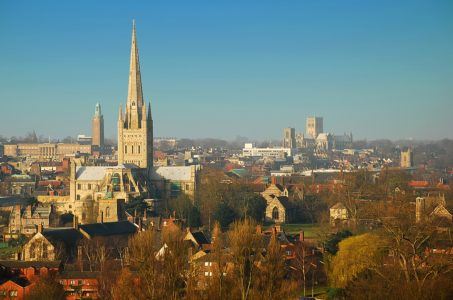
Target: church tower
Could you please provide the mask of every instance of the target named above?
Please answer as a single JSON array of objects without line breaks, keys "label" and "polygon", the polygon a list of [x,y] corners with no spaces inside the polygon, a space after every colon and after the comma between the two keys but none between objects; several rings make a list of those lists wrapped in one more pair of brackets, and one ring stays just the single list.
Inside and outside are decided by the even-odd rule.
[{"label": "church tower", "polygon": [[146,169],[149,175],[153,165],[153,123],[151,115],[151,107],[149,103],[147,107],[143,99],[139,57],[136,35],[135,22],[133,22],[131,51],[130,58],[130,66],[128,92],[126,105],[124,114],[121,105],[119,110],[118,127],[118,164],[128,163],[137,165],[140,168]]}]

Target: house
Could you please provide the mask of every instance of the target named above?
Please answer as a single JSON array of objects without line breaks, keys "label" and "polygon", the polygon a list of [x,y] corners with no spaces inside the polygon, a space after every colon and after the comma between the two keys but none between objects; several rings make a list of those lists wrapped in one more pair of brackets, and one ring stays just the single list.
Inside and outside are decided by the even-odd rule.
[{"label": "house", "polygon": [[90,299],[99,299],[99,282],[97,278],[99,277],[99,272],[91,271],[82,272],[80,271],[63,271],[58,277],[58,281],[63,287],[65,294],[67,300]]},{"label": "house", "polygon": [[29,261],[7,260],[2,260],[0,263],[0,269],[5,278],[24,277],[30,282],[34,282],[42,276],[54,275],[57,274],[62,266],[61,261]]},{"label": "house", "polygon": [[15,299],[19,300],[21,299],[25,299],[26,295],[30,292],[30,288],[32,284],[26,278],[22,277],[16,277],[11,279],[0,279],[0,299]]},{"label": "house", "polygon": [[188,228],[187,227],[187,232],[184,238],[184,241],[189,241],[191,242],[193,247],[198,250],[208,247],[210,245],[210,241],[208,239],[202,231],[197,231],[193,232]]},{"label": "house", "polygon": [[343,203],[339,202],[338,202],[330,208],[330,218],[331,224],[335,224],[338,222],[344,222],[348,220],[349,218],[349,213],[346,207]]}]

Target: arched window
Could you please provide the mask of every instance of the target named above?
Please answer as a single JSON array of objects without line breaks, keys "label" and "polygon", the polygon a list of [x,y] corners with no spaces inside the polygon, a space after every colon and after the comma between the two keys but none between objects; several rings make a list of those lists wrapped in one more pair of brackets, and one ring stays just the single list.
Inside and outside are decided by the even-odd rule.
[{"label": "arched window", "polygon": [[47,245],[43,245],[43,249],[42,256],[43,259],[47,259],[48,257],[48,247]]},{"label": "arched window", "polygon": [[274,207],[272,211],[272,219],[274,220],[278,220],[279,218],[279,212],[277,207]]},{"label": "arched window", "polygon": [[127,154],[127,146],[126,144],[124,150],[125,154]]},{"label": "arched window", "polygon": [[131,152],[133,155],[134,151],[134,146],[132,144],[131,148]]},{"label": "arched window", "polygon": [[36,244],[34,243],[32,243],[29,249],[29,253],[30,253],[29,255],[31,259],[37,258],[36,257]]},{"label": "arched window", "polygon": [[138,154],[140,154],[140,145],[138,145]]}]

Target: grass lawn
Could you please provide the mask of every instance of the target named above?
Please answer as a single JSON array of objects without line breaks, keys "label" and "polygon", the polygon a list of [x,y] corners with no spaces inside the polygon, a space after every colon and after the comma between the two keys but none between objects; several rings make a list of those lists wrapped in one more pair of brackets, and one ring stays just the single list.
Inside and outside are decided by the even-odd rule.
[{"label": "grass lawn", "polygon": [[[282,226],[286,233],[289,234],[297,234],[301,231],[303,230],[306,238],[317,238],[320,227],[318,224],[283,224]],[[272,224],[265,226],[265,230],[273,226],[273,224]]]}]

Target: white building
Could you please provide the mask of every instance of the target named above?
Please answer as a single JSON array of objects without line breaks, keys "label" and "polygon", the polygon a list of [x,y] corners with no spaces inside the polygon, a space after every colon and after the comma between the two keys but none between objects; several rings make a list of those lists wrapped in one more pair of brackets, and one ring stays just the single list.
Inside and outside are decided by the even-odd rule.
[{"label": "white building", "polygon": [[260,148],[254,147],[253,143],[246,143],[243,149],[243,156],[246,157],[279,157],[292,156],[292,149],[290,148]]}]

